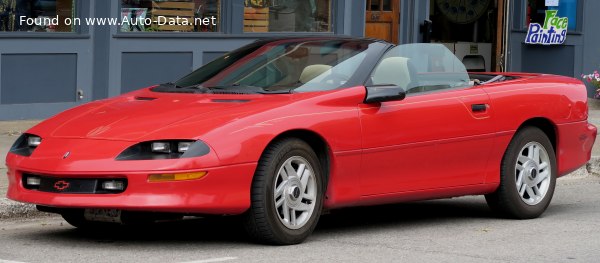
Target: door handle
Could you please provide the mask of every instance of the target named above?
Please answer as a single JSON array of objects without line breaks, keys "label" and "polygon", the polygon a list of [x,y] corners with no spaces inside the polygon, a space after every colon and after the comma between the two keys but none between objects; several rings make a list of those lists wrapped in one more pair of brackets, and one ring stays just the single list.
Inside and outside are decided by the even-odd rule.
[{"label": "door handle", "polygon": [[473,112],[483,112],[487,111],[488,105],[489,104],[472,104],[471,107]]}]

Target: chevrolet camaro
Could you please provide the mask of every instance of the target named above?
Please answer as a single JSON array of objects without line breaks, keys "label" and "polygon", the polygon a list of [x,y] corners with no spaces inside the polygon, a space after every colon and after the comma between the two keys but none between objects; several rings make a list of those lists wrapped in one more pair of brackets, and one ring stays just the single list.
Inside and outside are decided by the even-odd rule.
[{"label": "chevrolet camaro", "polygon": [[589,160],[597,129],[588,122],[586,88],[579,80],[562,76],[519,73],[469,73],[451,51],[438,44],[418,44],[396,45],[371,39],[324,37],[261,39],[226,54],[176,81],[145,88],[116,97],[92,102],[63,112],[26,131],[15,142],[6,158],[9,180],[8,199],[37,205],[38,210],[60,214],[69,223],[80,228],[132,223],[184,216],[239,215],[249,235],[260,242],[274,244],[295,244],[304,241],[315,228],[322,211],[339,208],[484,194],[489,207],[500,216],[521,219],[535,218],[543,213],[552,200],[556,179],[582,166]]}]

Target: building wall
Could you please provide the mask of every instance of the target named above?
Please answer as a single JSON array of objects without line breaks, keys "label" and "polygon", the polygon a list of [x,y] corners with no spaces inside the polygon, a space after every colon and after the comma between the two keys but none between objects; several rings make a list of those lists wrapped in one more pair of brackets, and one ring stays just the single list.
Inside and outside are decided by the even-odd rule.
[{"label": "building wall", "polygon": [[[154,84],[172,81],[188,73],[220,55],[263,37],[290,36],[290,33],[243,33],[244,0],[222,0],[222,11],[221,33],[141,33],[129,34],[119,33],[117,26],[81,26],[78,33],[62,33],[0,32],[0,120],[47,118],[61,111],[90,101],[109,97]],[[345,35],[360,36],[364,35],[364,0],[331,0],[333,33],[320,33],[320,35]],[[80,17],[119,17],[120,0],[77,0]],[[292,33],[297,36],[314,35],[309,33]]]},{"label": "building wall", "polygon": [[[524,43],[527,32],[525,26],[527,0],[515,0],[510,2],[510,31],[509,42],[508,71],[543,73],[563,75],[579,78],[582,73],[590,73],[600,65],[600,35],[597,30],[596,25],[600,24],[600,16],[596,15],[596,10],[600,10],[600,1],[588,0],[579,0],[578,12],[577,19],[578,29],[574,31],[569,31],[566,42],[562,45],[545,46],[537,45],[529,45]],[[593,96],[594,88],[588,86],[588,96]]]},{"label": "building wall", "polygon": [[[89,27],[82,26],[77,34],[13,33],[0,33],[0,120],[46,118],[66,109],[94,100],[106,98],[156,83],[172,81],[224,53],[262,37],[290,35],[281,33],[259,34],[244,34],[242,22],[243,12],[243,0],[222,0],[222,33],[167,33],[122,34],[116,27],[101,26]],[[561,46],[530,46],[523,44],[526,32],[524,27],[526,0],[510,0],[509,49],[506,68],[510,71],[525,71],[557,74],[578,77],[583,73],[589,73],[600,67],[600,36],[594,26],[600,24],[600,16],[595,14],[595,10],[600,10],[600,1],[580,0],[578,32],[570,32],[565,44]],[[334,32],[321,34],[364,36],[366,0],[332,0]],[[400,22],[399,31],[400,43],[422,42],[423,36],[419,26],[429,17],[429,1],[417,0],[400,0]],[[118,17],[120,0],[77,0],[81,17]],[[593,96],[594,88],[589,86],[589,95]],[[293,33],[299,36],[308,34],[302,33]],[[79,99],[79,92],[83,93],[83,98]]]},{"label": "building wall", "polygon": [[423,33],[420,29],[424,21],[429,19],[430,9],[430,1],[426,0],[400,0],[400,31],[399,35],[400,39],[399,43],[401,44],[422,42],[423,38]]}]

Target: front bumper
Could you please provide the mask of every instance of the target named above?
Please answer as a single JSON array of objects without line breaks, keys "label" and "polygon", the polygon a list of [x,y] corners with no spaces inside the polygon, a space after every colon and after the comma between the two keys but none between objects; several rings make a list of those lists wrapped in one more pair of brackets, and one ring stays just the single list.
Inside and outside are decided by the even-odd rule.
[{"label": "front bumper", "polygon": [[[143,171],[129,172],[59,172],[36,170],[29,168],[25,169],[8,164],[8,173],[9,185],[7,194],[8,198],[16,201],[57,208],[97,208],[116,209],[133,211],[166,212],[194,214],[240,214],[246,211],[250,205],[250,190],[253,175],[256,167],[256,163],[251,163],[194,170]],[[124,192],[116,194],[89,194],[53,193],[27,189],[23,186],[22,177],[24,173],[43,175],[47,177],[68,178],[127,178],[127,187]],[[198,180],[159,182],[148,182],[148,175],[154,174],[194,172],[197,171],[207,171],[207,175]]]}]

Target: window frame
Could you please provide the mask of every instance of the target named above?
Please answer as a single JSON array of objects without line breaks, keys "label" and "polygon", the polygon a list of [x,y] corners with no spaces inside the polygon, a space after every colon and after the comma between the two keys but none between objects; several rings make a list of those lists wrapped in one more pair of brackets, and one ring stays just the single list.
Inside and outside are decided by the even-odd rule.
[{"label": "window frame", "polygon": [[73,18],[81,18],[81,24],[77,26],[74,31],[68,32],[36,32],[14,31],[6,32],[8,31],[0,31],[0,39],[3,38],[49,38],[72,39],[81,39],[90,38],[89,31],[89,27],[85,23],[85,18],[91,17],[90,11],[91,7],[91,2],[82,0],[74,0],[75,9],[75,13]]},{"label": "window frame", "polygon": [[[523,0],[520,6],[515,6],[515,8],[520,8],[518,16],[515,16],[515,20],[519,20],[514,22],[513,31],[517,31],[526,32],[528,31],[528,27],[527,14],[526,14],[528,7],[528,0]],[[584,6],[585,0],[577,0],[577,6],[576,8],[577,12],[576,17],[576,21],[577,25],[575,30],[568,30],[566,35],[582,35],[584,28],[583,29],[584,15]]]},{"label": "window frame", "polygon": [[[344,11],[344,8],[340,6],[339,2],[344,2],[342,1],[334,0],[330,0],[330,23],[331,31],[327,32],[245,32],[243,22],[244,22],[243,15],[243,8],[246,6],[242,3],[241,21],[234,21],[235,24],[240,26],[242,34],[254,37],[270,37],[283,34],[290,35],[298,36],[309,35],[333,35],[337,34],[338,22],[338,17],[339,13]],[[305,1],[301,0],[299,1]]]},{"label": "window frame", "polygon": [[[332,22],[332,31],[328,32],[273,32],[263,33],[243,32],[243,22],[244,4],[243,0],[221,0],[221,17],[220,22],[221,24],[219,32],[146,32],[142,33],[130,32],[122,32],[116,27],[111,28],[112,38],[148,38],[152,39],[171,38],[212,38],[235,39],[251,39],[275,37],[280,36],[283,34],[296,37],[311,36],[332,36],[342,34],[344,29],[344,13],[347,5],[345,0],[331,0]],[[119,14],[121,6],[121,1],[117,0],[118,4],[112,8],[111,12]]]},{"label": "window frame", "polygon": [[[219,6],[220,12],[218,22],[219,31],[213,32],[145,32],[122,32],[120,26],[112,26],[116,28],[116,32],[112,37],[119,38],[170,38],[177,37],[181,38],[194,37],[210,37],[208,38],[220,37],[226,34],[226,30],[227,20],[230,16],[226,11],[228,8],[231,0],[219,0]],[[116,9],[117,18],[121,19],[122,0],[117,0]]]}]

